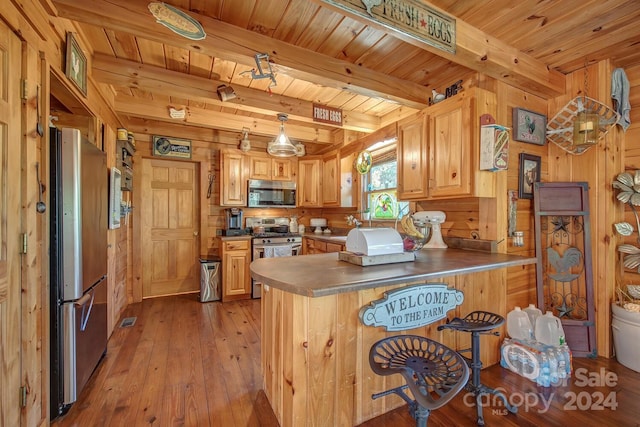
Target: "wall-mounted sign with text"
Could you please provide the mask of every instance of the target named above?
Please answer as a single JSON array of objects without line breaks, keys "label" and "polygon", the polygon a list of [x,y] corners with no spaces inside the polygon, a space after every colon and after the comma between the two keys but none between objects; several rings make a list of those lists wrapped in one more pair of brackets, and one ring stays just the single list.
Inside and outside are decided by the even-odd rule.
[{"label": "wall-mounted sign with text", "polygon": [[323,0],[324,2],[351,13],[373,21],[389,29],[423,42],[446,52],[455,53],[456,47],[456,24],[455,19],[428,6],[417,0],[386,0],[377,2],[362,0]]},{"label": "wall-mounted sign with text", "polygon": [[377,327],[382,326],[388,331],[401,331],[421,327],[446,318],[447,312],[462,304],[465,296],[462,292],[449,287],[444,283],[428,283],[426,284],[414,285],[384,293],[384,298],[372,302],[367,306],[362,307],[359,313],[360,320],[365,325]]},{"label": "wall-mounted sign with text", "polygon": [[313,120],[316,122],[331,124],[342,126],[342,122],[343,116],[341,109],[313,103]]},{"label": "wall-mounted sign with text", "polygon": [[154,156],[169,157],[185,159],[190,159],[192,151],[191,146],[191,141],[189,140],[177,138],[160,136],[153,136],[153,148],[152,152]]}]

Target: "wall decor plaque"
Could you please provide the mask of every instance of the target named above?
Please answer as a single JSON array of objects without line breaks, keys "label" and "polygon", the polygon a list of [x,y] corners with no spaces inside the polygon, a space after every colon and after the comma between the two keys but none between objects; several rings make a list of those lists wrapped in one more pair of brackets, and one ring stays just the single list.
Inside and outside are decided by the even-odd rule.
[{"label": "wall decor plaque", "polygon": [[425,283],[385,292],[383,298],[372,302],[368,305],[362,307],[359,313],[359,318],[364,325],[377,327],[382,326],[388,331],[398,331],[416,328],[427,325],[445,318],[447,312],[462,304],[464,300],[464,292],[448,287],[447,283]]},{"label": "wall decor plaque", "polygon": [[191,146],[191,141],[189,140],[177,138],[161,136],[153,136],[153,148],[152,152],[154,156],[169,157],[186,159],[190,159],[192,151]]}]

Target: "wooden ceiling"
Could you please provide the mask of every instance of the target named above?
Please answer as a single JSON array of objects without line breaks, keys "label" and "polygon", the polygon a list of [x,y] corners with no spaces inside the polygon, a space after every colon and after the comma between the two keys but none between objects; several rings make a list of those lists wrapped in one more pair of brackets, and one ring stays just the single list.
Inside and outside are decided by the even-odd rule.
[{"label": "wooden ceiling", "polygon": [[[468,81],[480,72],[548,99],[564,92],[564,75],[593,62],[610,57],[616,66],[626,67],[640,62],[640,3],[636,0],[518,0],[439,0],[421,1],[456,19],[457,53],[448,53],[384,28],[369,19],[345,13],[321,0],[169,0],[165,2],[186,12],[202,24],[207,37],[193,42],[156,23],[145,0],[53,0],[56,15],[76,21],[79,36],[91,57],[91,77],[99,83],[110,85],[116,95],[116,110],[127,127],[176,133],[179,125],[187,125],[205,141],[228,135],[220,141],[235,144],[243,127],[250,130],[250,139],[264,143],[278,132],[277,112],[290,114],[285,128],[292,139],[306,144],[308,153],[327,151],[335,141],[338,127],[312,121],[311,107],[314,102],[343,110],[343,129],[369,133],[427,106],[433,90],[440,92],[460,79]],[[277,85],[269,87],[272,80],[251,78],[257,65],[255,54],[268,54]],[[234,87],[237,98],[224,102],[220,101],[215,90],[222,83]],[[184,119],[171,119],[168,108],[187,111]],[[409,3],[419,0],[385,0],[388,4]],[[383,0],[365,0],[361,3],[380,4]]]}]

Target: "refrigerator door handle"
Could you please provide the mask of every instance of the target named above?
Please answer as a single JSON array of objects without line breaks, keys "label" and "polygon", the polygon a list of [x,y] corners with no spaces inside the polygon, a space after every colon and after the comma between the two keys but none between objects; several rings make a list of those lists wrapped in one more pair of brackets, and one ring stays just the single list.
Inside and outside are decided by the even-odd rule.
[{"label": "refrigerator door handle", "polygon": [[[82,312],[80,322],[80,331],[85,331],[87,324],[88,320],[90,316],[93,305],[95,293],[94,289],[90,290],[92,291],[86,293],[83,297],[76,301],[74,304],[78,307],[82,306]],[[90,304],[87,307],[87,302]]]}]

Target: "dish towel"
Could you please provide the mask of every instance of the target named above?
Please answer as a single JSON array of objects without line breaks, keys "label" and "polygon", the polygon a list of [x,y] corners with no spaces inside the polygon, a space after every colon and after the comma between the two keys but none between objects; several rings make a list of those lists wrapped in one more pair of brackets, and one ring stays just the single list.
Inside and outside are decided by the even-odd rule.
[{"label": "dish towel", "polygon": [[292,245],[279,245],[277,246],[264,246],[264,258],[270,258],[281,257],[292,256],[293,252],[292,251]]},{"label": "dish towel", "polygon": [[620,119],[618,123],[623,129],[625,131],[630,125],[630,110],[631,108],[629,100],[629,82],[627,76],[622,68],[615,68],[612,74],[611,93],[612,99],[617,102],[615,104],[616,110],[620,115]]}]

